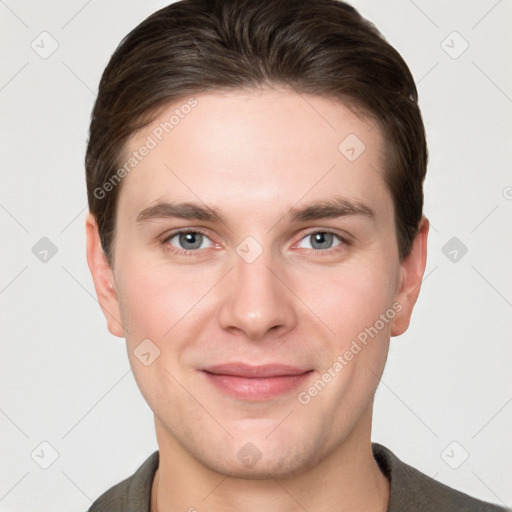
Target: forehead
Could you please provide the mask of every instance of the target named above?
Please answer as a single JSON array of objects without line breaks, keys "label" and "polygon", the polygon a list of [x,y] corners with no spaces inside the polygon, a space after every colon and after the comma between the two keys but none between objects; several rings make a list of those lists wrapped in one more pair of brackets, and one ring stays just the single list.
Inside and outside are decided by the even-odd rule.
[{"label": "forehead", "polygon": [[258,209],[261,204],[289,206],[300,201],[324,199],[342,196],[362,202],[383,203],[381,207],[389,207],[390,198],[382,176],[384,171],[384,144],[380,130],[373,121],[354,112],[339,101],[314,95],[300,94],[292,91],[271,89],[247,92],[205,93],[189,97],[169,105],[160,112],[153,122],[130,139],[123,157],[125,163],[131,159],[133,164],[124,180],[119,203],[139,210],[161,200],[196,201],[223,207],[236,213],[242,210]]}]

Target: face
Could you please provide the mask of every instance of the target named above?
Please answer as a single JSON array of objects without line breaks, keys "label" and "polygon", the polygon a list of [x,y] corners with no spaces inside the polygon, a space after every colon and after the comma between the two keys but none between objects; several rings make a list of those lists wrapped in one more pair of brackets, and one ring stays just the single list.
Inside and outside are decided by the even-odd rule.
[{"label": "face", "polygon": [[[280,90],[254,92],[196,95],[194,108],[186,109],[172,129],[165,124],[183,103],[168,106],[153,123],[128,141],[126,161],[137,151],[140,159],[123,181],[118,204],[113,264],[110,268],[101,253],[93,219],[89,219],[89,261],[98,294],[112,334],[125,337],[135,379],[155,415],[159,443],[174,446],[212,470],[246,477],[285,476],[303,472],[347,444],[369,438],[372,399],[386,360],[390,337],[406,330],[424,269],[426,228],[423,224],[410,257],[399,262],[392,201],[384,181],[384,141],[378,128],[337,101]],[[138,149],[145,145],[152,146],[144,157]]]}]

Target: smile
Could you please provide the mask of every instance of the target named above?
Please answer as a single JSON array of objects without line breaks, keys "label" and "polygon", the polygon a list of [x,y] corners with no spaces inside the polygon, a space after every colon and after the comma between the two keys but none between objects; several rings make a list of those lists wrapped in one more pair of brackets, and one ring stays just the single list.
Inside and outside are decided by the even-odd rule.
[{"label": "smile", "polygon": [[237,363],[233,364],[221,365],[206,368],[201,370],[210,384],[222,392],[241,400],[252,401],[262,401],[271,399],[287,393],[300,386],[308,379],[313,370],[307,370],[295,367],[280,365],[253,366]]}]

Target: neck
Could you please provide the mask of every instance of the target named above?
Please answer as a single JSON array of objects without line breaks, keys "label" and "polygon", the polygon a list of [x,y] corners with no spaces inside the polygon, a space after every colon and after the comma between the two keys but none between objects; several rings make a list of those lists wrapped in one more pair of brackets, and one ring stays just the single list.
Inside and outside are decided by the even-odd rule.
[{"label": "neck", "polygon": [[183,449],[156,419],[155,423],[160,454],[159,467],[153,483],[151,512],[206,512],[229,512],[240,510],[247,512],[302,512],[349,511],[386,512],[389,500],[389,482],[380,470],[372,454],[369,427],[363,430],[357,428],[325,459],[313,467],[295,476],[284,479],[274,479],[270,473],[268,479],[253,480],[244,478],[234,478],[209,469]]}]

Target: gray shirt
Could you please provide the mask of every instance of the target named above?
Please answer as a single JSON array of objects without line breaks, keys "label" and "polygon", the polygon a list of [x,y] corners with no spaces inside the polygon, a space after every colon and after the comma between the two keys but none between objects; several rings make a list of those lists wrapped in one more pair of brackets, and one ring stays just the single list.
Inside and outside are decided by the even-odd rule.
[{"label": "gray shirt", "polygon": [[[510,510],[478,500],[438,482],[399,460],[392,452],[382,445],[373,443],[372,447],[374,456],[381,470],[386,476],[390,482],[390,499],[388,512],[502,512]],[[114,486],[97,499],[90,508],[88,512],[150,512],[151,491],[153,479],[159,464],[159,452],[155,451],[132,476]]]}]

